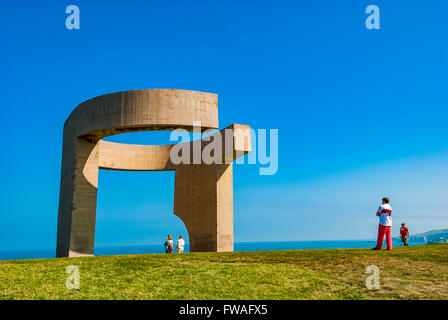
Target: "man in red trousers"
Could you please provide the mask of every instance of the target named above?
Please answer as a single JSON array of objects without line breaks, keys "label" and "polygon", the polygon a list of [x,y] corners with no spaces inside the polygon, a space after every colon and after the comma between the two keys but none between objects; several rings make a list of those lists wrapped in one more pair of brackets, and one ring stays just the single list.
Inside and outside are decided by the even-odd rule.
[{"label": "man in red trousers", "polygon": [[390,199],[386,197],[382,199],[382,205],[378,209],[376,216],[379,216],[379,223],[378,232],[377,245],[371,250],[381,250],[382,244],[385,236],[386,236],[387,250],[392,250],[392,238],[391,234],[392,220],[391,213],[392,215],[392,209],[389,203]]}]

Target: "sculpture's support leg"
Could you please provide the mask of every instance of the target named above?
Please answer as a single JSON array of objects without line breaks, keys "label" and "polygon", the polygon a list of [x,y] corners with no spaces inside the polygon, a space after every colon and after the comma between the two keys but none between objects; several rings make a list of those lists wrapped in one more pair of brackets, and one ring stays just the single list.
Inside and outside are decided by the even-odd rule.
[{"label": "sculpture's support leg", "polygon": [[98,178],[98,145],[97,141],[92,142],[77,138],[76,141],[76,147],[72,144],[64,141],[61,182],[61,189],[58,222],[57,248],[56,257],[71,257],[78,256],[93,255],[94,251],[94,246],[97,192]]},{"label": "sculpture's support leg", "polygon": [[228,164],[226,165],[217,165],[217,214],[218,218],[217,229],[217,240],[218,242],[217,251],[234,251],[233,224],[233,164]]},{"label": "sculpture's support leg", "polygon": [[185,224],[189,234],[190,247],[190,251],[194,252],[205,251],[233,251],[233,177],[232,164],[216,165],[203,165],[187,165],[181,166],[176,169],[174,202],[174,212]]}]

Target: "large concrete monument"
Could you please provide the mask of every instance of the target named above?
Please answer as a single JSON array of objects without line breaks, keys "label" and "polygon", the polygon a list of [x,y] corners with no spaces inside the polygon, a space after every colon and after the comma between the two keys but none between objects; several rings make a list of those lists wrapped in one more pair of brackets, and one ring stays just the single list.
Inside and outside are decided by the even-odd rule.
[{"label": "large concrete monument", "polygon": [[[201,131],[218,128],[218,110],[216,94],[182,90],[162,89],[151,89],[119,92],[97,97],[80,104],[71,114],[64,123],[62,165],[57,237],[57,257],[69,257],[94,255],[94,248],[98,173],[98,169],[137,171],[175,171],[174,213],[184,222],[189,234],[191,251],[233,251],[233,178],[232,161],[251,150],[249,126],[235,124],[214,133],[206,139],[171,145],[133,145],[108,142],[100,139],[111,135],[129,132],[157,130],[176,130],[183,129],[191,132],[197,130],[194,124],[200,121]],[[196,152],[209,151],[212,143],[219,148],[220,152],[212,151],[214,162],[205,161],[202,156],[198,157]],[[172,154],[182,156],[192,161],[173,161]],[[191,154],[181,154],[191,149]]]}]

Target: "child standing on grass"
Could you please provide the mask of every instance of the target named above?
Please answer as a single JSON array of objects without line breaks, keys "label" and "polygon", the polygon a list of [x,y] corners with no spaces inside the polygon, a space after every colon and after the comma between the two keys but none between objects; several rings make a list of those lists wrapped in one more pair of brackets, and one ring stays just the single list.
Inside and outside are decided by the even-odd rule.
[{"label": "child standing on grass", "polygon": [[182,253],[184,252],[184,248],[185,242],[183,238],[184,237],[180,235],[177,242],[177,251],[178,253]]},{"label": "child standing on grass", "polygon": [[404,222],[402,222],[401,225],[400,232],[400,236],[404,246],[408,246],[407,240],[409,237],[409,232],[407,227],[406,227]]},{"label": "child standing on grass", "polygon": [[389,204],[390,200],[386,197],[382,199],[382,205],[378,209],[376,214],[379,218],[378,236],[377,241],[377,245],[371,250],[381,250],[383,241],[386,235],[387,250],[391,250],[392,248],[391,225],[392,227],[392,216],[391,218],[392,209]]}]

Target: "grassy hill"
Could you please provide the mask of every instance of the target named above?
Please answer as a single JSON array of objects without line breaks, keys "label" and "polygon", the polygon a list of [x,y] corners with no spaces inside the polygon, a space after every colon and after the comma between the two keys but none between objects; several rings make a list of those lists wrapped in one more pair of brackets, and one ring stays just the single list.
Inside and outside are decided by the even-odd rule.
[{"label": "grassy hill", "polygon": [[[372,251],[368,249],[305,250],[218,253],[160,254],[107,256],[76,258],[44,259],[0,261],[0,299],[448,299],[448,245],[439,244],[395,248],[391,251]],[[366,267],[372,264],[380,268],[380,290],[369,290],[365,288]],[[69,264],[80,267],[80,290],[68,290],[64,284],[68,275],[64,272]]]},{"label": "grassy hill", "polygon": [[410,240],[413,241],[425,241],[425,237],[428,241],[436,239],[443,237],[446,239],[448,238],[448,229],[442,229],[440,230],[432,230],[424,233],[412,235],[410,236]]}]

